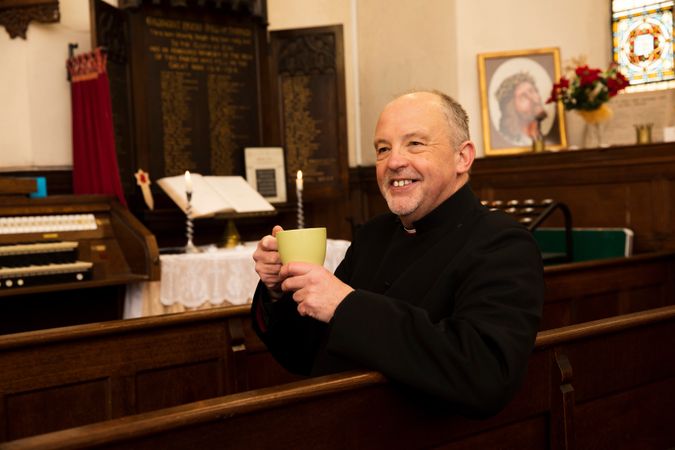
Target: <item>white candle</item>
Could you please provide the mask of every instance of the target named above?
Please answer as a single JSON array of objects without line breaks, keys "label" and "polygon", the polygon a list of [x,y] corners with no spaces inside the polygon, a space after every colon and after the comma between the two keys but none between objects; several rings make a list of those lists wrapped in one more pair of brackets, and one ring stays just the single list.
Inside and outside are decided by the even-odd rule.
[{"label": "white candle", "polygon": [[185,187],[187,195],[192,193],[192,182],[190,172],[186,170],[185,173]]},{"label": "white candle", "polygon": [[303,189],[303,175],[301,170],[298,170],[297,173],[296,184],[296,188],[298,191],[302,191]]}]

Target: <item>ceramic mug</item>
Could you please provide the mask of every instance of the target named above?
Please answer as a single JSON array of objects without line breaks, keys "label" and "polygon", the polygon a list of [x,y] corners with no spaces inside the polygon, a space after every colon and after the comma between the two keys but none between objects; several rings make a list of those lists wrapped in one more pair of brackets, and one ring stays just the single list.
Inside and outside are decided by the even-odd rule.
[{"label": "ceramic mug", "polygon": [[278,250],[283,264],[290,262],[306,262],[319,265],[323,265],[326,253],[326,227],[318,227],[316,228],[306,228],[280,231],[276,235],[278,246]]}]

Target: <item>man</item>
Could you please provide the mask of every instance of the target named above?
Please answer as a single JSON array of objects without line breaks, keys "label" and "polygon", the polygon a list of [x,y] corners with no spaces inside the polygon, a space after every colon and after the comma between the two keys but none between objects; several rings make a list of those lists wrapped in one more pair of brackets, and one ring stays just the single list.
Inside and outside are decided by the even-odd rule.
[{"label": "man", "polygon": [[538,248],[529,232],[506,215],[483,208],[467,184],[475,150],[469,138],[467,115],[458,103],[440,92],[425,92],[406,94],[390,102],[381,114],[375,131],[376,169],[378,183],[392,213],[377,217],[362,227],[334,275],[318,265],[300,263],[281,265],[274,236],[264,236],[253,255],[261,281],[255,293],[252,308],[254,327],[273,355],[290,371],[315,375],[357,368],[378,370],[391,380],[414,390],[422,397],[440,399],[460,414],[485,416],[496,413],[508,402],[523,377],[538,327],[543,299],[543,272]]},{"label": "man", "polygon": [[499,131],[511,144],[520,146],[532,144],[531,129],[536,124],[537,116],[545,116],[544,105],[533,78],[528,72],[518,72],[504,79],[495,94],[499,104],[501,115],[499,126]]}]

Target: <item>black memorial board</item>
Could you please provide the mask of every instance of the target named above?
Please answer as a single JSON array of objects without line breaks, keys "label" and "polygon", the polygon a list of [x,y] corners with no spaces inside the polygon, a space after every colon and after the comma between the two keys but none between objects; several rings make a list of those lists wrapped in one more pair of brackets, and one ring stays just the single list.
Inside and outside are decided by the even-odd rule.
[{"label": "black memorial board", "polygon": [[[266,21],[259,16],[218,6],[212,2],[187,0],[182,2],[154,1],[125,2],[128,7],[123,10],[128,24],[126,42],[128,76],[125,93],[120,92],[123,87],[121,82],[111,83],[114,101],[122,103],[125,94],[133,108],[113,107],[115,120],[125,122],[115,129],[125,145],[117,145],[121,171],[145,169],[153,179],[180,174],[187,170],[207,175],[244,175],[243,148],[262,145],[261,97],[265,91],[261,74],[266,65],[259,62],[264,54]],[[97,45],[107,45],[109,41],[100,38]],[[127,75],[120,69],[116,79]],[[133,136],[132,143],[125,139],[130,132]],[[131,174],[121,173],[127,183]]]},{"label": "black memorial board", "polygon": [[286,157],[287,179],[289,186],[294,186],[297,170],[303,170],[304,186],[304,197],[308,200],[315,200],[324,197],[336,197],[346,193],[348,176],[345,86],[342,25],[302,29],[284,30],[270,32],[273,71],[276,77],[276,89],[279,103],[282,138]]},{"label": "black memorial board", "polygon": [[243,147],[260,145],[258,86],[255,33],[255,24],[230,21],[214,23],[193,19],[166,17],[150,11],[144,17],[144,55],[146,75],[144,86],[148,107],[148,146],[164,157],[151,161],[151,172],[172,176],[189,170],[205,174],[222,175],[243,174]]}]

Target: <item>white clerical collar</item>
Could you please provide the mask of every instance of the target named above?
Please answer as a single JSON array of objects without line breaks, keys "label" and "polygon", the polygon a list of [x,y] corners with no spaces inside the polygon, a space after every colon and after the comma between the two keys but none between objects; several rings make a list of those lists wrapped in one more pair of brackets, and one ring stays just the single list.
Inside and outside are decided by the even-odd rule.
[{"label": "white clerical collar", "polygon": [[410,228],[410,229],[403,226],[404,231],[409,234],[416,234],[416,229],[414,228]]}]

